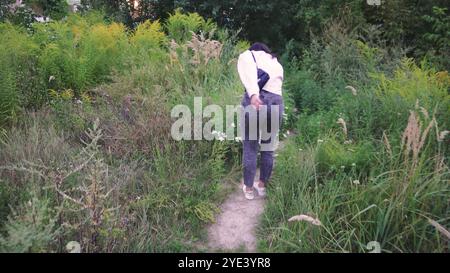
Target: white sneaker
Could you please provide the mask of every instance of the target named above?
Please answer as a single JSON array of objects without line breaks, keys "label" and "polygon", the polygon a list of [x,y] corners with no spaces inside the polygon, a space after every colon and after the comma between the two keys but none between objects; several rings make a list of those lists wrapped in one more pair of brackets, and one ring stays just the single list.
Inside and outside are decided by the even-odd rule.
[{"label": "white sneaker", "polygon": [[254,187],[257,191],[259,196],[264,197],[266,196],[266,191],[265,187],[259,187],[259,182],[255,182]]},{"label": "white sneaker", "polygon": [[246,186],[244,185],[243,184],[243,188],[242,188],[246,199],[249,200],[253,200],[254,198],[254,194],[253,189],[251,192],[246,190]]}]

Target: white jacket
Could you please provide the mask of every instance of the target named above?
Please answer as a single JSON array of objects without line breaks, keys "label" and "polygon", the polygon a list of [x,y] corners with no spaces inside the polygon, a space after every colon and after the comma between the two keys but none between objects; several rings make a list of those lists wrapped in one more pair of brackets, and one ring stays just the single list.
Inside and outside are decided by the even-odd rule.
[{"label": "white jacket", "polygon": [[259,88],[257,80],[257,67],[251,53],[255,56],[256,61],[259,68],[263,70],[269,74],[270,78],[266,84],[263,88],[266,91],[280,95],[282,95],[282,86],[284,75],[284,71],[282,65],[278,61],[278,59],[273,57],[269,54],[263,51],[252,51],[246,50],[245,52],[241,53],[239,57],[237,66],[239,75],[242,82],[250,98],[254,94],[259,94]]}]

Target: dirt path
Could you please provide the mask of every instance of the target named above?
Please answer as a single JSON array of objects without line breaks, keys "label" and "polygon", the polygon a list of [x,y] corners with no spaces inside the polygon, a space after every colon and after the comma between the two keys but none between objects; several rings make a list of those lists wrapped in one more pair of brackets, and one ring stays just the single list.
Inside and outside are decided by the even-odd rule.
[{"label": "dirt path", "polygon": [[[255,252],[257,245],[256,231],[262,214],[264,210],[266,199],[259,197],[255,191],[255,199],[250,201],[246,200],[242,192],[242,183],[236,183],[235,190],[220,207],[221,212],[217,217],[215,223],[208,227],[208,248],[211,252],[220,251],[230,251]],[[283,147],[285,142],[280,142],[277,149],[276,154]],[[255,180],[259,181],[259,168]]]},{"label": "dirt path", "polygon": [[[218,216],[215,223],[208,228],[208,248],[212,251],[230,251],[234,250],[248,252],[255,252],[257,240],[255,232],[259,221],[259,219],[264,210],[265,200],[256,195],[254,200],[246,200],[242,192],[241,185],[239,182],[239,185],[235,185],[236,189],[221,206],[221,212]],[[259,170],[257,176],[256,181],[259,177]]]}]

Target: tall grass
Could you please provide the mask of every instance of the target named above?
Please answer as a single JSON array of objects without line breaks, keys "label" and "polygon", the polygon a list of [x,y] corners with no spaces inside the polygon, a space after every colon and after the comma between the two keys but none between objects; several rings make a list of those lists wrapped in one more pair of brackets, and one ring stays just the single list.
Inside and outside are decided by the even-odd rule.
[{"label": "tall grass", "polygon": [[[221,142],[173,141],[170,135],[170,107],[180,103],[192,106],[194,96],[202,96],[206,103],[223,105],[237,102],[242,91],[234,66],[238,51],[232,36],[222,40],[201,30],[212,31],[213,24],[196,15],[177,12],[164,23],[145,21],[133,31],[126,30],[121,24],[103,22],[97,14],[83,16],[71,15],[65,20],[34,26],[34,32],[28,33],[13,26],[1,25],[2,29],[22,38],[30,48],[23,59],[31,58],[33,65],[27,66],[41,83],[42,103],[38,103],[25,94],[21,94],[22,87],[15,77],[1,83],[10,86],[7,92],[21,95],[16,105],[22,115],[12,122],[11,103],[1,105],[6,114],[2,115],[8,121],[6,135],[0,145],[0,252],[63,252],[79,243],[82,252],[160,252],[201,251],[200,243],[204,238],[203,227],[215,219],[219,203],[227,193],[227,183],[235,178],[239,162],[238,143]],[[21,63],[13,63],[15,69],[23,68],[27,61],[20,59]],[[11,78],[12,73],[3,68],[0,75]],[[13,52],[6,40],[0,45]],[[26,104],[28,100],[36,103],[34,110]],[[191,19],[202,24],[192,26]],[[1,92],[11,101],[13,97]],[[40,221],[31,222],[33,216]]]},{"label": "tall grass", "polygon": [[[302,112],[297,121],[298,136],[290,143],[277,159],[274,179],[269,188],[269,199],[259,234],[260,250],[282,252],[371,252],[373,245],[379,244],[382,252],[448,252],[448,229],[450,224],[449,189],[450,172],[448,166],[449,153],[448,136],[450,105],[446,72],[438,72],[424,65],[417,65],[410,59],[394,59],[378,44],[363,43],[350,32],[335,31],[338,24],[331,27],[318,44],[313,44],[309,56],[299,66],[290,69],[287,87]],[[305,222],[289,222],[290,217],[303,214],[316,218],[322,223],[318,226]],[[353,44],[355,49],[345,54],[335,54],[349,49]],[[336,37],[330,40],[326,37]]]}]

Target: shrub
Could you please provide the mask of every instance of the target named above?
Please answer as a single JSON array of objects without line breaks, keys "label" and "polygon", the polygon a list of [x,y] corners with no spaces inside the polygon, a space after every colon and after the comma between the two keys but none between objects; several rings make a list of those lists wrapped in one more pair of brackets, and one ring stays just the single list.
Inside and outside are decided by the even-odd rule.
[{"label": "shrub", "polygon": [[55,249],[57,237],[60,231],[56,224],[57,215],[57,211],[50,207],[50,201],[43,199],[39,199],[36,197],[33,198],[19,207],[17,211],[13,211],[12,215],[8,219],[5,225],[5,236],[0,235],[0,252],[12,252],[16,253],[33,252],[49,252],[50,249]]},{"label": "shrub", "polygon": [[0,75],[1,79],[0,84],[0,128],[17,115],[20,106],[32,106],[38,104],[40,100],[40,84],[34,75],[35,67],[35,57],[38,47],[29,36],[23,28],[6,23],[0,25]]},{"label": "shrub", "polygon": [[408,115],[407,109],[413,109],[417,102],[426,109],[433,110],[442,122],[448,126],[447,121],[450,120],[450,96],[448,93],[449,84],[439,79],[440,74],[436,73],[433,69],[421,68],[414,64],[412,60],[405,59],[402,64],[395,72],[393,77],[389,78],[382,74],[373,75],[379,82],[375,92],[383,107],[383,114],[391,124],[397,124],[391,120],[395,115],[392,110],[403,109],[403,117]]},{"label": "shrub", "polygon": [[306,113],[312,113],[317,111],[329,109],[337,99],[337,91],[332,85],[325,86],[321,86],[321,84],[314,80],[311,72],[303,70],[298,70],[296,71],[289,71],[287,76],[286,91],[294,101],[299,110]]},{"label": "shrub", "polygon": [[192,38],[192,33],[200,33],[207,34],[216,29],[218,27],[210,19],[206,20],[197,13],[193,13],[183,14],[180,9],[177,9],[167,20],[165,23],[165,28],[170,39],[174,39],[178,43],[184,43]]},{"label": "shrub", "polygon": [[0,128],[5,127],[9,122],[15,118],[19,109],[19,94],[16,85],[15,77],[11,67],[7,66],[7,62],[0,59]]},{"label": "shrub", "polygon": [[120,67],[125,67],[126,63],[123,57],[127,53],[128,41],[124,26],[120,24],[114,23],[108,25],[100,24],[89,25],[84,19],[78,19],[81,21],[71,20],[67,22],[53,22],[44,26],[40,25],[36,30],[37,31],[36,38],[43,39],[44,44],[39,60],[40,70],[44,79],[48,79],[48,86],[56,90],[65,89],[70,89],[74,90],[76,96],[80,97],[82,91],[97,83],[104,82],[113,68],[120,69]]},{"label": "shrub", "polygon": [[329,138],[326,138],[319,140],[316,157],[318,170],[320,174],[325,175],[329,174],[330,172],[334,173],[339,172],[350,172],[361,175],[367,175],[369,170],[370,170],[372,157],[374,152],[374,148],[370,142],[356,143],[347,142],[346,144],[341,144],[333,137]]},{"label": "shrub", "polygon": [[130,42],[140,49],[144,50],[148,50],[156,48],[164,45],[166,41],[166,37],[163,31],[162,32],[162,27],[159,21],[151,22],[150,20],[146,20],[146,21],[138,25],[130,38]]}]

